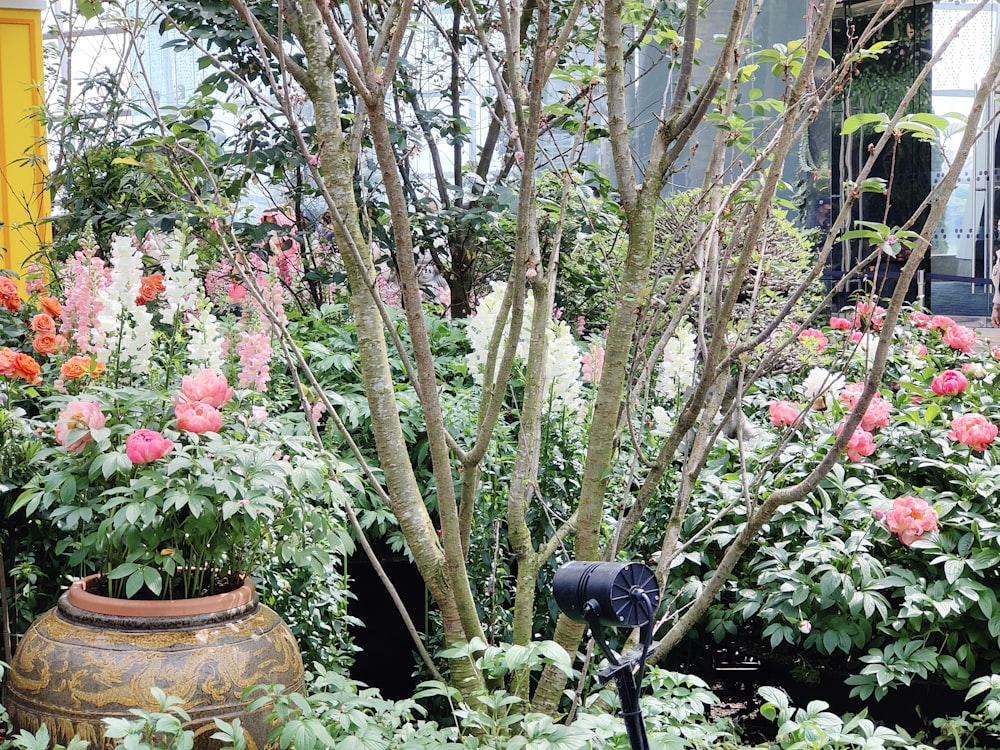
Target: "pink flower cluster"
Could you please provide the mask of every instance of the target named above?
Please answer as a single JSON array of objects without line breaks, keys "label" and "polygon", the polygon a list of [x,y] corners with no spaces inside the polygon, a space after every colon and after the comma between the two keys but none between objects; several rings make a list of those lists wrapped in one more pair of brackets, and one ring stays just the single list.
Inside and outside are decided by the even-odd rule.
[{"label": "pink flower cluster", "polygon": [[938,528],[938,513],[924,500],[914,496],[905,496],[894,499],[892,508],[885,514],[885,521],[890,531],[896,534],[903,545],[909,546],[926,532],[936,532]]},{"label": "pink flower cluster", "polygon": [[[216,432],[222,427],[222,418],[219,409],[233,397],[234,389],[228,386],[225,376],[210,370],[203,370],[195,376],[183,378],[181,392],[175,400],[175,419],[178,430],[193,433]],[[95,441],[95,433],[106,426],[106,417],[96,401],[78,400],[70,403],[60,411],[55,428],[55,436],[58,443],[71,452],[81,452],[87,444]],[[133,464],[146,464],[160,459],[173,449],[174,443],[158,431],[142,428],[127,437],[125,443],[126,454]]]}]

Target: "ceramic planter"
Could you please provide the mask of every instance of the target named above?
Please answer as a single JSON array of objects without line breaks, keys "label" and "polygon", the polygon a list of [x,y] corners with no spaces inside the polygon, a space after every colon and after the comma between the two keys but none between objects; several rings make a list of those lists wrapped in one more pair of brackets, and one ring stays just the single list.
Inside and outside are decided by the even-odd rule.
[{"label": "ceramic planter", "polygon": [[60,598],[57,607],[40,617],[28,630],[15,653],[7,679],[6,705],[15,729],[35,730],[44,722],[56,741],[64,744],[75,734],[91,742],[91,748],[103,747],[103,717],[131,717],[130,708],[157,709],[149,689],[155,686],[182,699],[196,737],[195,747],[202,750],[220,746],[209,737],[216,731],[213,720],[241,718],[251,750],[264,749],[268,728],[263,714],[245,715],[241,692],[250,685],[280,683],[290,692],[303,689],[303,664],[293,635],[273,610],[259,603],[251,581],[235,591],[210,597],[171,601],[140,601],[113,599],[88,592],[96,579],[78,581]]}]

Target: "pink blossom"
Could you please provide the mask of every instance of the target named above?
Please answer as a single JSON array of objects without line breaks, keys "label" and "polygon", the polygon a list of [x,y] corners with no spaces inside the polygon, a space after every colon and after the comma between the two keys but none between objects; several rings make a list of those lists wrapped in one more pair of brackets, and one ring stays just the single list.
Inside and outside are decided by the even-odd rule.
[{"label": "pink blossom", "polygon": [[964,392],[968,384],[966,376],[955,370],[947,370],[933,377],[931,384],[931,389],[936,395],[943,396],[957,396]]},{"label": "pink blossom", "polygon": [[798,425],[801,415],[799,406],[793,403],[782,400],[770,403],[769,406],[770,421],[776,427],[785,427]]},{"label": "pink blossom", "polygon": [[582,374],[584,381],[592,383],[596,385],[600,383],[603,367],[605,352],[604,347],[598,343],[594,342],[589,344],[589,350],[582,355]]},{"label": "pink blossom", "polygon": [[849,337],[849,341],[852,343],[857,343],[861,341],[864,335],[861,331],[853,330]]},{"label": "pink blossom", "polygon": [[815,353],[822,353],[826,348],[829,342],[828,338],[820,331],[814,328],[810,328],[801,330],[798,335],[798,341],[809,351]]},{"label": "pink blossom", "polygon": [[183,376],[181,392],[186,401],[199,401],[209,404],[217,409],[221,407],[231,399],[235,390],[229,386],[225,376],[211,369],[204,369],[194,376]]},{"label": "pink blossom", "polygon": [[854,325],[859,327],[864,324],[868,324],[876,331],[880,331],[884,320],[885,308],[877,304],[864,301],[859,301],[856,306],[854,318]]},{"label": "pink blossom", "polygon": [[838,397],[842,404],[848,409],[853,409],[864,389],[864,383],[856,382],[845,386],[840,392]]},{"label": "pink blossom", "polygon": [[267,411],[265,407],[258,405],[251,406],[251,416],[254,421],[258,423],[263,423],[267,417]]},{"label": "pink blossom", "polygon": [[892,407],[891,402],[882,398],[880,394],[876,393],[871,400],[861,421],[861,427],[870,432],[882,427],[888,426],[889,422],[889,414]]},{"label": "pink blossom", "polygon": [[239,356],[239,365],[238,388],[252,388],[261,392],[265,391],[270,378],[269,365],[272,355],[271,337],[266,331],[242,331],[237,346],[237,352]]},{"label": "pink blossom", "polygon": [[952,325],[944,330],[942,337],[942,341],[950,347],[965,353],[972,353],[976,340],[977,334],[973,329],[958,325]]},{"label": "pink blossom", "polygon": [[837,330],[851,330],[853,326],[852,321],[844,317],[832,316],[829,321],[830,327]]},{"label": "pink blossom", "polygon": [[927,328],[932,317],[926,313],[919,311],[912,311],[909,316],[909,320],[917,327],[923,329]]},{"label": "pink blossom", "polygon": [[904,348],[905,351],[918,357],[925,357],[928,352],[926,345],[922,343],[916,343],[914,344],[907,344]]},{"label": "pink blossom", "polygon": [[158,460],[171,451],[174,445],[172,441],[166,438],[159,432],[147,429],[141,429],[127,437],[125,442],[126,454],[133,464],[145,464]]},{"label": "pink blossom", "polygon": [[938,529],[938,514],[924,499],[912,496],[904,496],[895,499],[891,508],[885,516],[885,520],[889,530],[897,535],[901,543],[905,546],[909,546],[927,531],[936,532]]},{"label": "pink blossom", "polygon": [[585,328],[586,321],[585,317],[581,315],[582,316],[578,316],[576,323],[576,336],[582,338]]},{"label": "pink blossom", "polygon": [[[85,445],[94,440],[92,431],[104,428],[106,422],[106,418],[97,402],[78,400],[70,403],[60,411],[55,428],[55,435],[57,442],[69,451],[78,453],[83,450]],[[82,436],[77,434],[72,442],[68,442],[71,434],[83,432]]]},{"label": "pink blossom", "polygon": [[[873,435],[862,427],[858,425],[855,429],[845,449],[849,460],[853,462],[861,462],[864,458],[873,454],[875,450]],[[842,432],[844,427],[844,423],[840,423],[837,428],[836,433],[839,436]]]},{"label": "pink blossom", "polygon": [[973,450],[985,451],[996,438],[998,433],[998,428],[981,414],[972,413],[958,415],[952,422],[952,429],[947,433],[947,437],[952,440],[968,446]]},{"label": "pink blossom", "polygon": [[994,359],[1000,359],[1000,346],[992,346],[990,350],[992,355]]},{"label": "pink blossom", "polygon": [[177,426],[181,430],[198,434],[206,432],[216,432],[222,427],[222,418],[220,412],[214,407],[204,402],[198,401],[177,403],[175,407],[175,415]]},{"label": "pink blossom", "polygon": [[946,329],[956,325],[956,322],[950,317],[942,315],[933,315],[928,321],[926,327],[930,329]]}]

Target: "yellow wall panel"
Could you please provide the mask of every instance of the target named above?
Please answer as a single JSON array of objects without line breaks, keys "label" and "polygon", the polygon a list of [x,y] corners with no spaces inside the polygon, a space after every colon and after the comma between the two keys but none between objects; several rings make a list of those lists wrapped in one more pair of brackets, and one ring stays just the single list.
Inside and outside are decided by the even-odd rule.
[{"label": "yellow wall panel", "polygon": [[48,225],[39,222],[49,216],[49,202],[43,187],[45,172],[44,128],[34,113],[42,102],[42,84],[43,80],[41,14],[36,3],[0,0],[0,223],[0,248],[3,268],[19,272],[28,257],[38,250],[40,244],[49,240]]}]

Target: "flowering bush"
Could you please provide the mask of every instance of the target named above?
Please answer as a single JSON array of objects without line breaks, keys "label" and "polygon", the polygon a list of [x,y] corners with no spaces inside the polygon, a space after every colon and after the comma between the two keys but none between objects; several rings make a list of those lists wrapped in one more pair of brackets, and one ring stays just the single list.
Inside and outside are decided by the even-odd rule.
[{"label": "flowering bush", "polygon": [[[778,512],[764,532],[763,542],[730,591],[712,610],[705,628],[718,640],[745,629],[771,645],[792,644],[827,655],[839,654],[856,673],[847,680],[859,698],[881,698],[892,688],[935,675],[961,691],[1000,660],[1000,606],[993,572],[1000,563],[1000,511],[994,499],[1000,490],[1000,401],[994,393],[1000,381],[1000,359],[973,332],[947,317],[905,311],[893,334],[883,378],[846,447],[845,455],[809,497]],[[722,444],[712,460],[724,470],[700,484],[697,502],[707,518],[728,503],[737,508],[748,490],[733,467],[743,464],[762,500],[770,491],[804,479],[857,406],[884,310],[861,303],[832,317],[820,333],[829,340],[822,350],[794,334],[791,345],[801,347],[802,370],[760,381],[743,402],[759,430],[750,444]],[[741,531],[738,521],[720,523],[702,546],[673,568],[667,590],[697,591],[706,572],[719,562],[715,552]]]},{"label": "flowering bush", "polygon": [[36,453],[35,464],[39,469],[15,505],[31,514],[41,512],[66,535],[61,545],[75,564],[96,564],[107,576],[111,595],[130,597],[145,595],[184,598],[213,592],[217,586],[233,585],[243,574],[254,569],[264,551],[262,541],[279,515],[304,512],[298,486],[322,487],[324,476],[321,463],[298,459],[294,471],[282,442],[250,417],[249,409],[234,402],[224,376],[205,370],[184,380],[184,387],[171,398],[151,390],[93,387],[84,395],[53,398],[39,420],[50,425],[53,443]]},{"label": "flowering bush", "polygon": [[[116,237],[105,262],[91,242],[50,275],[65,280],[66,296],[61,304],[29,278],[30,295],[23,305],[7,300],[6,348],[0,350],[0,384],[19,416],[43,442],[30,467],[33,473],[10,511],[36,515],[65,535],[57,547],[79,574],[104,573],[112,597],[193,597],[232,587],[278,548],[282,558],[308,562],[312,555],[323,556],[332,521],[305,498],[323,500],[337,488],[327,480],[328,467],[287,425],[268,418],[263,393],[233,390],[229,378],[260,384],[271,346],[260,347],[251,375],[235,360],[248,320],[221,317],[204,290],[193,248],[180,236],[139,242]],[[38,359],[21,350],[29,340]]]}]

